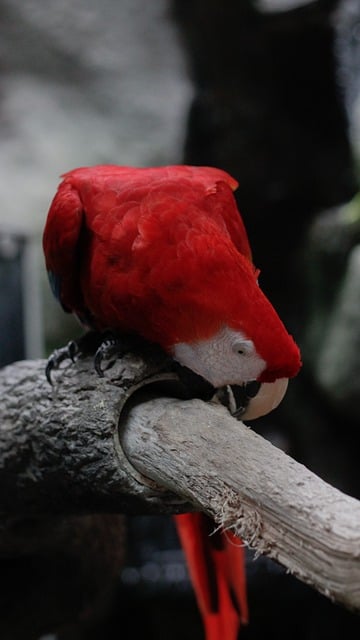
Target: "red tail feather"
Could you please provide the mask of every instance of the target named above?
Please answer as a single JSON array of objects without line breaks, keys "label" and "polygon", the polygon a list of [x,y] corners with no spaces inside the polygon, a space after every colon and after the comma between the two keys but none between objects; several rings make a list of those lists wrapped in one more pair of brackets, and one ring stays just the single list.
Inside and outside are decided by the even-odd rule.
[{"label": "red tail feather", "polygon": [[174,517],[180,539],[187,561],[190,575],[205,629],[206,640],[237,640],[240,623],[246,623],[248,619],[244,554],[244,547],[238,538],[228,531],[214,531],[214,523],[203,514],[197,513],[181,514]]}]

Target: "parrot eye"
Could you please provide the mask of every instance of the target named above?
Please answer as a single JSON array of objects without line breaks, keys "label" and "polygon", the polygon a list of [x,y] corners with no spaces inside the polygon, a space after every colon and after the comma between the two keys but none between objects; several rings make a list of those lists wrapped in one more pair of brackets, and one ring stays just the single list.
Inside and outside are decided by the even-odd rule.
[{"label": "parrot eye", "polygon": [[245,356],[251,354],[253,351],[253,345],[252,341],[248,340],[237,340],[233,345],[233,352]]}]

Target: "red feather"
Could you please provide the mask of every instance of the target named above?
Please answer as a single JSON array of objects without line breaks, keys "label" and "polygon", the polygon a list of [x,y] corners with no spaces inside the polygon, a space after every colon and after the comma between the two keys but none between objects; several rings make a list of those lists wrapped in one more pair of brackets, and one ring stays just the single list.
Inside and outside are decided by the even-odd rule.
[{"label": "red feather", "polygon": [[174,517],[180,539],[187,561],[190,575],[203,621],[206,636],[206,640],[237,640],[240,624],[246,624],[248,620],[248,611],[246,591],[245,556],[244,547],[241,541],[230,532],[216,530],[213,522],[203,514],[197,513],[181,514]]}]

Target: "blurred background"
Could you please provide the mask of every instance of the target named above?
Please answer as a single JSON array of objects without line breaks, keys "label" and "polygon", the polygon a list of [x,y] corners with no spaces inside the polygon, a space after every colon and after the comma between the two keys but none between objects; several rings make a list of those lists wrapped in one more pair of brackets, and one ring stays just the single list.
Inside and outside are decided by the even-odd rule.
[{"label": "blurred background", "polygon": [[[54,0],[0,1],[1,26],[0,55],[1,62],[0,121],[1,141],[0,150],[1,198],[0,225],[3,261],[23,262],[23,277],[28,278],[23,293],[28,299],[23,305],[25,325],[22,330],[26,357],[36,357],[44,354],[45,342],[58,343],[60,332],[69,332],[69,318],[64,318],[53,301],[44,278],[43,261],[40,242],[47,211],[63,172],[79,166],[107,163],[147,166],[181,161],[186,116],[192,90],[167,0],[157,0],[151,3],[139,0],[104,0],[101,5],[95,0],[58,1]],[[4,333],[0,356],[2,364],[8,358]],[[20,245],[9,247],[9,241]],[[14,290],[9,281],[9,292]]]},{"label": "blurred background", "polygon": [[[77,323],[62,312],[51,296],[43,264],[41,236],[48,208],[62,173],[77,166],[106,163],[146,166],[179,163],[215,165],[229,171],[241,183],[236,196],[249,234],[256,266],[261,269],[260,283],[302,349],[304,366],[280,407],[270,416],[251,425],[334,486],[359,499],[360,247],[359,153],[360,149],[360,8],[358,0],[102,0],[0,0],[0,198],[0,366],[20,359],[42,357],[80,332]],[[153,640],[203,636],[182,556],[170,519],[138,516],[125,522],[99,516],[71,527],[44,553],[35,544],[32,552],[2,555],[3,578],[0,617],[0,637],[5,639],[50,637],[62,639],[131,637],[138,632]],[[295,633],[307,639],[354,637],[360,630],[358,617],[335,605],[292,578],[277,564],[247,553],[251,625],[242,631],[243,640],[262,637],[284,638]],[[125,562],[116,548],[126,542]],[[70,562],[62,562],[65,542]]]}]

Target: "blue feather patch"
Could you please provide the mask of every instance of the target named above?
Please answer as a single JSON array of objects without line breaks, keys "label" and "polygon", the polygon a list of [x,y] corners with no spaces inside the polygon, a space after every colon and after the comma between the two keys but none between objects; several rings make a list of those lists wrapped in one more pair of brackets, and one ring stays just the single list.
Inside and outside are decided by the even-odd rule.
[{"label": "blue feather patch", "polygon": [[63,303],[61,299],[61,278],[54,273],[50,271],[48,271],[48,277],[53,294],[55,297],[60,303],[64,311],[68,312],[69,313],[72,311],[66,307]]},{"label": "blue feather patch", "polygon": [[52,292],[56,299],[61,302],[60,294],[61,284],[61,278],[51,271],[48,271],[48,277]]}]

